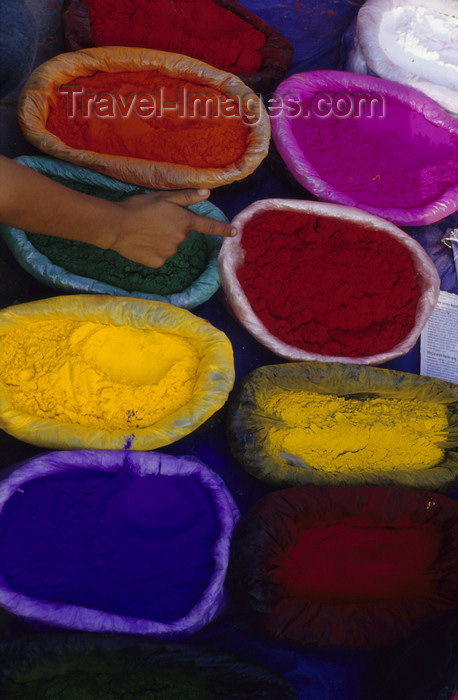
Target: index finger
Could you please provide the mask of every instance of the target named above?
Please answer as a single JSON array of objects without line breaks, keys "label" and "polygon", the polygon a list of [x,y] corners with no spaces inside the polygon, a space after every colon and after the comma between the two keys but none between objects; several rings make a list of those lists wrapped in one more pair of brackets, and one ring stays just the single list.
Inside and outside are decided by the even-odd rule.
[{"label": "index finger", "polygon": [[204,234],[227,237],[234,237],[237,233],[237,229],[233,227],[230,223],[225,223],[212,218],[191,213],[190,226],[192,229]]}]

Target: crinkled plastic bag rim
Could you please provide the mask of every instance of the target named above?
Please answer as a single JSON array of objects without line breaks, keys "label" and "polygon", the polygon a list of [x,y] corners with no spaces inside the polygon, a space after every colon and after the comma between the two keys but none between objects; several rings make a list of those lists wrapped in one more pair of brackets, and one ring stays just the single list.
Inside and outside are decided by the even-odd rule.
[{"label": "crinkled plastic bag rim", "polygon": [[[256,340],[281,357],[296,361],[313,360],[325,362],[342,362],[350,364],[381,364],[406,353],[413,347],[439,299],[440,279],[433,262],[418,243],[408,235],[389,222],[359,209],[335,204],[297,200],[275,199],[259,200],[245,208],[234,218],[233,224],[238,230],[237,236],[224,240],[218,260],[222,287],[225,294],[225,300],[238,320]],[[236,275],[236,271],[243,263],[244,256],[242,245],[244,226],[256,215],[269,210],[301,212],[317,216],[330,217],[343,221],[359,223],[369,228],[386,233],[405,246],[414,262],[420,281],[422,292],[417,307],[414,325],[405,338],[388,351],[368,356],[356,357],[334,356],[305,351],[283,342],[270,332],[261,321],[252,308]]]},{"label": "crinkled plastic bag rim", "polygon": [[[287,110],[281,110],[272,123],[272,135],[277,148],[287,167],[301,185],[322,201],[331,202],[358,208],[402,226],[413,226],[431,224],[455,212],[458,206],[458,177],[455,185],[435,199],[424,205],[407,208],[374,205],[355,200],[352,196],[330,184],[318,173],[299,145],[293,132],[293,120],[289,115]],[[300,100],[304,94],[308,96],[313,94],[334,92],[344,94],[356,87],[364,93],[395,99],[413,112],[418,112],[435,125],[455,134],[458,140],[458,123],[435,102],[424,94],[410,87],[372,76],[341,71],[322,70],[305,73],[298,73],[288,78],[277,87],[274,98],[278,104],[285,104],[285,100],[293,96]]]},{"label": "crinkled plastic bag rim", "polygon": [[2,335],[31,322],[59,319],[110,324],[121,326],[126,325],[177,334],[188,338],[199,348],[201,356],[200,371],[191,401],[174,413],[151,426],[141,428],[104,430],[31,415],[15,409],[11,405],[5,385],[0,382],[0,428],[20,440],[46,448],[67,449],[87,448],[98,449],[152,450],[174,442],[196,429],[218,410],[226,401],[234,382],[234,368],[232,346],[226,335],[206,321],[194,315],[189,311],[161,302],[104,295],[69,295],[11,306],[0,311],[0,353]]},{"label": "crinkled plastic bag rim", "polygon": [[[267,155],[271,132],[269,117],[261,99],[236,76],[216,69],[210,65],[183,55],[147,49],[124,47],[98,47],[61,54],[47,61],[34,70],[25,84],[18,101],[18,120],[25,137],[35,146],[49,155],[89,168],[131,184],[158,189],[212,188],[228,184],[246,177],[253,172]],[[93,151],[72,148],[46,129],[50,100],[55,96],[57,87],[78,77],[92,74],[98,70],[107,72],[155,70],[171,77],[182,77],[198,84],[217,89],[225,95],[240,101],[247,113],[254,112],[258,122],[250,126],[245,154],[235,163],[223,168],[197,168],[186,165],[104,154]]]},{"label": "crinkled plastic bag rim", "polygon": [[[232,452],[250,474],[276,488],[303,485],[367,485],[400,486],[429,490],[448,489],[458,478],[458,416],[449,416],[449,432],[442,448],[453,451],[434,465],[411,471],[407,463],[403,469],[392,470],[388,461],[385,468],[373,469],[369,463],[364,467],[343,472],[299,466],[288,462],[281,456],[266,449],[264,438],[271,414],[263,412],[256,400],[257,393],[274,395],[276,389],[279,394],[288,390],[279,385],[296,382],[298,391],[330,397],[343,396],[351,399],[353,394],[367,393],[389,399],[393,398],[428,401],[446,406],[458,402],[458,385],[438,379],[404,372],[361,365],[347,365],[339,363],[293,362],[279,365],[266,365],[256,368],[239,383],[232,396],[228,414],[228,434]],[[261,429],[251,438],[254,423]]]},{"label": "crinkled plastic bag rim", "polygon": [[[428,7],[424,0],[367,0],[358,13],[356,23],[356,42],[349,58],[349,71],[359,64],[360,69],[366,66],[365,72],[369,73],[377,77],[407,85],[420,91],[435,101],[453,116],[458,119],[458,91],[439,83],[435,83],[412,71],[408,71],[392,59],[389,52],[389,47],[383,47],[379,40],[379,30],[385,14],[404,7],[409,7],[413,9],[420,7]],[[456,3],[452,0],[432,0],[431,9],[443,14],[456,12]]]},{"label": "crinkled plastic bag rim", "polygon": [[191,456],[174,456],[156,452],[149,453],[139,452],[126,454],[116,450],[79,450],[44,453],[12,467],[8,476],[0,481],[0,514],[8,501],[23,485],[34,479],[77,469],[99,470],[103,472],[127,472],[138,476],[159,475],[197,478],[202,488],[211,492],[213,504],[220,526],[220,535],[211,547],[215,568],[201,598],[183,617],[171,622],[161,622],[112,613],[79,605],[43,599],[36,599],[12,590],[0,572],[0,602],[7,610],[25,618],[78,630],[125,633],[169,638],[193,633],[207,624],[220,612],[225,603],[224,583],[228,565],[231,535],[240,514],[231,494],[221,477],[201,461]]}]

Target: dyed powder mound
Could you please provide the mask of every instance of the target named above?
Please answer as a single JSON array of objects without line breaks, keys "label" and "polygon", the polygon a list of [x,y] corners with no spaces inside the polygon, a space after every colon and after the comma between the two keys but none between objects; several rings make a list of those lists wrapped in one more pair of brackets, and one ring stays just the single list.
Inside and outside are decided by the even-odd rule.
[{"label": "dyed powder mound", "polygon": [[357,118],[348,112],[348,104],[357,103],[361,88],[345,89],[347,118],[330,110],[325,119],[305,100],[301,108],[308,111],[307,119],[292,119],[292,132],[300,149],[320,178],[344,195],[351,197],[356,206],[412,208],[423,206],[438,198],[456,184],[456,174],[458,170],[458,135],[438,126],[421,113],[388,95],[378,98],[376,107],[371,104],[368,114],[361,108]]},{"label": "dyed powder mound", "polygon": [[303,392],[285,393],[271,397],[264,406],[266,413],[284,424],[281,428],[273,427],[268,431],[267,440],[269,448],[273,453],[296,462],[305,461],[304,467],[336,472],[361,471],[366,467],[371,470],[394,469],[425,469],[438,463],[444,455],[441,444],[447,436],[448,426],[447,407],[443,405],[422,401],[380,397],[367,397],[363,399]]},{"label": "dyed powder mound", "polygon": [[79,450],[44,453],[18,466],[2,481],[0,499],[0,604],[9,611],[26,618],[62,627],[92,631],[126,632],[141,635],[173,636],[192,633],[210,622],[222,608],[225,598],[224,585],[231,535],[239,513],[223,481],[199,460],[151,452],[128,453],[123,450]]},{"label": "dyed powder mound", "polygon": [[237,277],[254,312],[273,335],[289,345],[308,351],[333,356],[359,357],[369,356],[388,351],[405,338],[414,324],[417,304],[421,294],[411,256],[404,246],[385,233],[348,221],[296,212],[270,210],[255,216],[245,224],[241,243],[244,253],[244,262],[237,270]]},{"label": "dyed powder mound", "polygon": [[[188,669],[180,664],[175,665],[158,665],[152,668],[141,666],[149,659],[146,655],[137,664],[133,658],[133,652],[127,652],[124,659],[120,654],[113,653],[103,660],[97,653],[97,669],[92,666],[88,672],[87,667],[88,654],[83,652],[65,660],[66,673],[62,674],[55,672],[53,676],[45,672],[49,667],[49,660],[41,659],[34,670],[38,670],[40,675],[36,676],[24,683],[21,679],[29,674],[21,674],[20,680],[0,680],[0,690],[9,694],[2,696],[11,700],[39,700],[53,697],[68,700],[80,700],[84,698],[104,698],[104,700],[119,700],[119,698],[136,697],[145,700],[218,700],[222,697],[212,690],[209,684],[212,680],[202,673],[197,674],[194,667]],[[138,654],[137,646],[134,653]]]},{"label": "dyed powder mound", "polygon": [[168,622],[184,617],[199,600],[212,575],[214,563],[209,543],[217,539],[220,527],[210,494],[204,490],[196,479],[154,475],[138,476],[87,470],[75,470],[38,478],[26,483],[6,504],[0,516],[0,572],[14,590],[34,598],[73,604],[117,614]]},{"label": "dyed powder mound", "polygon": [[[204,235],[192,230],[188,239],[181,243],[175,255],[168,259],[161,268],[151,268],[129,260],[114,251],[101,249],[89,244],[48,236],[27,233],[27,236],[35,248],[53,263],[74,274],[83,275],[95,280],[118,287],[128,292],[141,292],[149,294],[167,295],[186,290],[202,273],[207,265],[209,254]],[[121,201],[131,196],[145,192],[142,188],[126,193],[117,192],[92,185],[87,185],[53,175],[53,179],[68,187],[95,196],[116,201]]]},{"label": "dyed powder mound", "polygon": [[126,46],[150,48],[188,55],[206,62],[221,69],[236,73],[254,73],[260,69],[262,58],[260,52],[266,41],[264,33],[255,28],[234,13],[212,0],[189,0],[185,3],[180,0],[90,0],[90,21],[92,38],[96,46]]},{"label": "dyed powder mound", "polygon": [[388,370],[349,364],[319,362],[299,362],[258,367],[241,381],[231,400],[228,422],[228,440],[233,454],[252,475],[276,487],[306,485],[360,485],[407,486],[432,490],[452,487],[458,474],[458,386],[440,380]]},{"label": "dyed powder mound", "polygon": [[[231,100],[215,89],[164,75],[156,71],[129,71],[114,73],[97,71],[91,75],[79,77],[61,88],[49,110],[46,128],[70,147],[99,153],[186,165],[198,168],[222,168],[236,162],[245,154],[249,129],[243,121],[237,108]],[[91,95],[95,101],[88,103]]]},{"label": "dyed powder mound", "polygon": [[73,700],[120,700],[124,698],[139,700],[231,700],[295,700],[297,696],[291,685],[283,678],[266,668],[248,663],[234,657],[199,646],[195,648],[175,643],[153,642],[123,637],[83,634],[36,634],[1,646],[0,653],[0,697],[10,700],[42,700],[46,698]]},{"label": "dyed powder mound", "polygon": [[105,429],[147,427],[172,414],[191,400],[201,359],[195,346],[187,339],[176,334],[153,330],[63,319],[56,319],[31,323],[2,335],[0,349],[0,378],[4,383],[12,406],[18,411],[64,422]]},{"label": "dyed powder mound", "polygon": [[233,578],[247,613],[262,631],[283,642],[371,649],[393,643],[412,634],[424,624],[457,608],[458,594],[458,544],[457,505],[452,499],[432,493],[403,489],[390,489],[379,487],[299,487],[276,492],[264,497],[242,521],[233,550]]}]

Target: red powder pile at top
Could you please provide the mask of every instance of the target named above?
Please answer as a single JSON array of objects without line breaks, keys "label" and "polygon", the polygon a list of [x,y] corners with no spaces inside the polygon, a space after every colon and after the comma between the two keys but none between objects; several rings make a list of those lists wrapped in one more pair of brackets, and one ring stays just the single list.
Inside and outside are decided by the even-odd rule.
[{"label": "red powder pile at top", "polygon": [[386,234],[350,222],[300,213],[270,210],[252,219],[244,226],[242,244],[245,254],[245,262],[237,271],[237,277],[255,313],[270,332],[285,343],[307,351],[335,356],[360,357],[388,351],[405,337],[412,328],[421,291],[415,280],[415,273],[411,258],[405,247]]},{"label": "red powder pile at top", "polygon": [[[243,121],[237,108],[221,93],[209,87],[166,76],[156,71],[139,71],[112,73],[98,71],[92,75],[76,79],[61,88],[49,112],[46,128],[71,147],[100,153],[146,159],[154,161],[183,164],[199,168],[225,167],[239,160],[245,152],[249,128]],[[88,103],[89,95],[96,96],[94,102]],[[73,88],[80,91],[71,94]]]},{"label": "red powder pile at top", "polygon": [[239,73],[255,73],[260,69],[262,58],[259,52],[265,43],[265,35],[232,12],[221,7],[212,0],[90,0],[90,12],[91,32],[94,43],[99,46],[111,46],[115,45],[150,48],[184,54],[204,61],[221,69]]}]

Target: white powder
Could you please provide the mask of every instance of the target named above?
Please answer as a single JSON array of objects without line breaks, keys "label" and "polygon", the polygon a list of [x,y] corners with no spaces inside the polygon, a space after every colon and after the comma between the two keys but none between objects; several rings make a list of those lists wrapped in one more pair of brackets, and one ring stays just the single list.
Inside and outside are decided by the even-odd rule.
[{"label": "white powder", "polygon": [[379,30],[379,41],[381,47],[391,61],[407,71],[436,84],[442,85],[454,90],[458,90],[458,1],[455,14],[440,11],[436,6],[441,4],[434,0],[435,8],[424,5],[404,5],[396,7],[383,14]]}]

